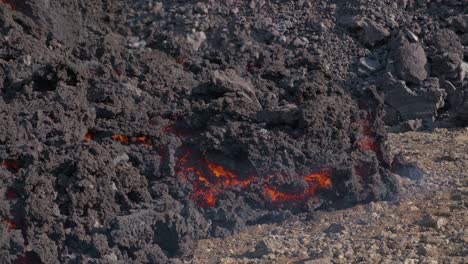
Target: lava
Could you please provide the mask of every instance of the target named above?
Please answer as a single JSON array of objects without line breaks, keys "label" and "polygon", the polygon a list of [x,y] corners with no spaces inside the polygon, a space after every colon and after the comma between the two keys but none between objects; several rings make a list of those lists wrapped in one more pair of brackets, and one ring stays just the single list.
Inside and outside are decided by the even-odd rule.
[{"label": "lava", "polygon": [[331,178],[332,171],[328,169],[325,169],[320,171],[308,174],[302,177],[308,186],[304,189],[298,189],[291,191],[286,192],[279,190],[281,186],[271,186],[270,180],[272,177],[267,178],[266,182],[264,185],[265,192],[264,194],[270,198],[273,203],[279,207],[283,206],[282,202],[291,202],[295,204],[303,203],[307,201],[308,199],[316,196],[318,190],[325,189],[330,189],[332,185]]},{"label": "lava", "polygon": [[[226,189],[237,187],[235,186],[246,187],[253,181],[253,177],[245,179],[240,178],[235,171],[226,168],[220,164],[211,161],[204,157],[200,157],[200,155],[193,155],[191,151],[186,147],[183,147],[184,154],[179,159],[176,167],[178,173],[180,173],[183,181],[187,181],[191,183],[194,192],[191,197],[200,207],[212,207],[216,205],[217,195],[221,194]],[[190,164],[194,161],[197,161],[193,164]]]},{"label": "lava", "polygon": [[376,152],[379,150],[379,146],[376,142],[375,139],[369,136],[365,135],[363,135],[361,139],[358,143],[359,148],[363,151],[368,151],[370,150]]},{"label": "lava", "polygon": [[[198,206],[205,207],[213,207],[216,205],[217,197],[225,191],[239,187],[243,189],[251,185],[255,178],[260,179],[258,176],[240,177],[238,172],[227,168],[222,165],[209,160],[202,155],[192,153],[187,147],[183,147],[183,154],[179,159],[176,166],[177,172],[181,175],[182,181],[191,182],[193,193],[190,197],[195,201]],[[328,169],[323,169],[306,175],[300,178],[307,183],[307,188],[297,188],[290,190],[286,190],[285,186],[276,185],[271,182],[273,176],[267,177],[261,185],[264,189],[264,198],[269,197],[269,200],[278,207],[282,207],[284,202],[288,202],[291,204],[302,204],[306,202],[311,198],[316,197],[318,190],[326,189],[330,189],[332,185],[331,178],[332,171]]]},{"label": "lava", "polygon": [[245,187],[249,185],[252,181],[253,179],[251,178],[243,180],[238,179],[237,175],[233,172],[229,170],[218,164],[209,161],[209,160],[205,159],[205,162],[208,167],[214,175],[216,177],[223,180],[223,185],[228,186],[241,185]]},{"label": "lava", "polygon": [[380,152],[379,151],[379,145],[376,140],[373,134],[374,134],[368,120],[362,120],[358,123],[360,123],[363,129],[362,136],[361,138],[358,142],[358,146],[360,150],[365,151],[372,151],[376,153]]},{"label": "lava", "polygon": [[128,136],[121,135],[115,134],[114,135],[112,138],[115,140],[119,141],[123,143],[128,144],[130,143]]},{"label": "lava", "polygon": [[19,171],[20,167],[17,162],[13,160],[7,160],[9,159],[2,161],[2,166],[4,167],[11,172],[16,173]]}]

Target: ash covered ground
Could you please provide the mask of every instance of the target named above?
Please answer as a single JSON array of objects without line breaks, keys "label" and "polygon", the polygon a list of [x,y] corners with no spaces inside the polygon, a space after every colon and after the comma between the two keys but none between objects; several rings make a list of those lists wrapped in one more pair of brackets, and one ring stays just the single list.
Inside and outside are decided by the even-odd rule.
[{"label": "ash covered ground", "polygon": [[392,173],[392,159],[386,141],[386,125],[398,130],[430,129],[434,126],[464,125],[468,110],[465,98],[467,65],[464,61],[467,29],[466,1],[93,1],[26,1],[2,0],[0,6],[1,47],[0,52],[0,163],[1,261],[7,263],[163,263],[190,260],[197,240],[213,236],[225,237],[253,224],[289,221],[295,214],[313,216],[315,210],[341,208],[381,199],[396,200],[400,185]]}]

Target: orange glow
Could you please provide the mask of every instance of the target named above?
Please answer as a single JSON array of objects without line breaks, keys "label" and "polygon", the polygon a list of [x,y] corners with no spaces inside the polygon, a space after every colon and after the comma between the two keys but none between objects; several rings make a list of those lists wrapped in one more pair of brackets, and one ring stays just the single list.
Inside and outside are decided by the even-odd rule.
[{"label": "orange glow", "polygon": [[10,171],[14,173],[18,172],[20,168],[17,162],[13,160],[4,160],[1,165]]},{"label": "orange glow", "polygon": [[236,174],[233,172],[229,170],[218,164],[216,164],[207,160],[205,160],[205,162],[215,177],[220,178],[224,178],[224,180],[222,183],[226,186],[231,186],[238,185],[247,186],[252,182],[253,178],[251,178],[244,180],[239,180]]},{"label": "orange glow", "polygon": [[[182,147],[183,153],[176,165],[176,171],[181,175],[182,181],[188,182],[192,185],[193,193],[190,197],[198,206],[205,207],[212,207],[216,205],[217,197],[225,191],[236,187],[245,188],[249,186],[256,178],[260,180],[258,175],[251,175],[247,177],[241,177],[234,171],[223,166],[223,165],[215,163],[200,155],[195,155],[186,147]],[[288,202],[293,205],[302,204],[315,197],[318,190],[325,189],[330,189],[332,185],[331,177],[332,172],[329,168],[304,175],[302,179],[307,183],[307,187],[303,188],[297,188],[286,191],[282,190],[280,185],[275,185],[269,181],[273,180],[274,175],[267,178],[263,179],[264,196],[269,198],[272,203],[278,207],[283,207],[282,202]],[[287,178],[288,174],[283,176]]]},{"label": "orange glow", "polygon": [[362,128],[363,130],[362,135],[359,141],[358,142],[358,146],[360,150],[365,151],[372,151],[378,153],[379,151],[379,145],[376,141],[371,125],[370,125],[368,120],[361,120],[357,122]]},{"label": "orange glow", "polygon": [[362,151],[366,151],[370,150],[376,152],[379,150],[379,146],[378,145],[373,138],[372,138],[368,136],[364,135],[358,143],[359,147]]},{"label": "orange glow", "polygon": [[[216,205],[217,195],[221,194],[226,189],[232,188],[236,186],[247,187],[253,180],[253,176],[245,179],[240,179],[235,172],[219,164],[210,161],[200,155],[193,155],[187,147],[182,147],[184,153],[179,159],[176,165],[176,171],[180,174],[183,181],[191,183],[194,193],[191,197],[199,206],[206,207],[212,207]],[[189,163],[196,161],[193,165],[189,164]]]},{"label": "orange glow", "polygon": [[145,143],[145,146],[152,146],[153,144],[151,140],[150,141],[149,137],[145,136],[140,136],[141,137],[137,137],[136,141],[137,140],[138,142]]},{"label": "orange glow", "polygon": [[331,187],[332,184],[331,179],[331,170],[324,170],[304,176],[304,180],[311,186],[311,185],[316,186],[322,188],[327,188]]},{"label": "orange glow", "polygon": [[142,137],[137,137],[137,141],[142,142],[146,142],[148,139],[148,137],[146,136],[140,136]]},{"label": "orange glow", "polygon": [[307,182],[308,186],[305,190],[295,190],[291,192],[284,192],[280,191],[275,187],[270,186],[269,180],[272,177],[267,178],[267,182],[264,186],[266,196],[269,196],[273,203],[275,203],[278,207],[282,207],[281,202],[288,202],[301,203],[306,201],[310,198],[314,197],[319,189],[327,189],[331,188],[332,184],[331,179],[331,170],[326,169],[318,172],[310,173],[302,178]]},{"label": "orange glow", "polygon": [[123,143],[128,144],[129,144],[129,138],[127,136],[115,134],[112,138],[115,140],[117,140]]},{"label": "orange glow", "polygon": [[85,139],[85,140],[89,141],[93,139],[94,135],[92,133],[88,132],[89,133],[86,133],[84,137]]},{"label": "orange glow", "polygon": [[4,220],[3,223],[7,225],[7,229],[9,230],[13,230],[18,228],[16,224],[17,223],[12,222],[14,221],[8,220]]},{"label": "orange glow", "polygon": [[216,204],[216,197],[214,191],[209,189],[205,189],[207,190],[202,190],[197,192],[191,196],[192,199],[196,201],[197,205],[204,207],[214,207]]}]

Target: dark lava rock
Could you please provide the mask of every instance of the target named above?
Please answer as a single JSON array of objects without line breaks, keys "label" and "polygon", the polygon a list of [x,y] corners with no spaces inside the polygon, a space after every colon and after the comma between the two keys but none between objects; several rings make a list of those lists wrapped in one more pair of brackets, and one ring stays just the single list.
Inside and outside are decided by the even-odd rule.
[{"label": "dark lava rock", "polygon": [[468,16],[466,13],[465,15],[461,15],[454,18],[453,22],[452,22],[455,28],[459,31],[464,33],[468,33]]},{"label": "dark lava rock", "polygon": [[417,163],[407,161],[405,157],[400,153],[394,157],[394,159],[392,163],[392,172],[393,172],[401,176],[406,177],[412,180],[419,181],[423,179],[426,175],[426,173],[415,164]]},{"label": "dark lava rock", "polygon": [[429,44],[435,49],[437,55],[441,55],[447,53],[451,53],[456,55],[460,62],[463,57],[463,47],[460,42],[459,38],[455,32],[449,29],[442,29],[432,34],[429,40]]},{"label": "dark lava rock", "polygon": [[384,94],[386,103],[398,111],[398,114],[402,121],[417,119],[431,119],[436,113],[439,108],[443,107],[446,94],[444,90],[440,89],[439,84],[439,80],[435,78],[430,78],[421,84],[422,86],[413,88],[409,88],[403,81],[398,80],[389,73],[387,73],[382,78],[380,82],[380,87]]},{"label": "dark lava rock", "polygon": [[341,25],[357,35],[362,42],[367,45],[372,46],[382,43],[384,40],[390,36],[390,32],[386,28],[380,24],[368,18],[345,16],[340,18],[338,22]]}]

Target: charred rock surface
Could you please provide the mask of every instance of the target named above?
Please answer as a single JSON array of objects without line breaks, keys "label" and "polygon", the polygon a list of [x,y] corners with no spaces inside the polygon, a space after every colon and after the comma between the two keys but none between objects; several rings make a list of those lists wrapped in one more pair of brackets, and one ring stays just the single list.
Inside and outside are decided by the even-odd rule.
[{"label": "charred rock surface", "polygon": [[[344,207],[377,199],[391,199],[398,191],[398,184],[390,172],[391,162],[385,142],[383,99],[377,89],[359,79],[355,84],[361,88],[357,101],[347,92],[354,77],[347,70],[353,59],[366,52],[335,25],[337,4],[320,4],[307,1],[229,1],[225,2],[157,1],[96,1],[92,2],[74,1],[3,1],[0,5],[1,48],[0,53],[0,177],[1,257],[3,262],[36,263],[79,263],[86,262],[113,263],[163,263],[183,257],[190,257],[195,240],[211,236],[226,236],[251,224],[282,221],[295,214],[322,208]],[[367,46],[378,47],[390,37],[388,29],[366,18],[356,28],[358,36]],[[410,80],[429,82],[427,90],[439,91],[424,74],[422,58],[406,67],[418,66],[417,70],[398,74]],[[436,111],[421,105],[422,113]],[[325,50],[319,42],[330,44]],[[345,57],[338,52],[346,48]]]}]

